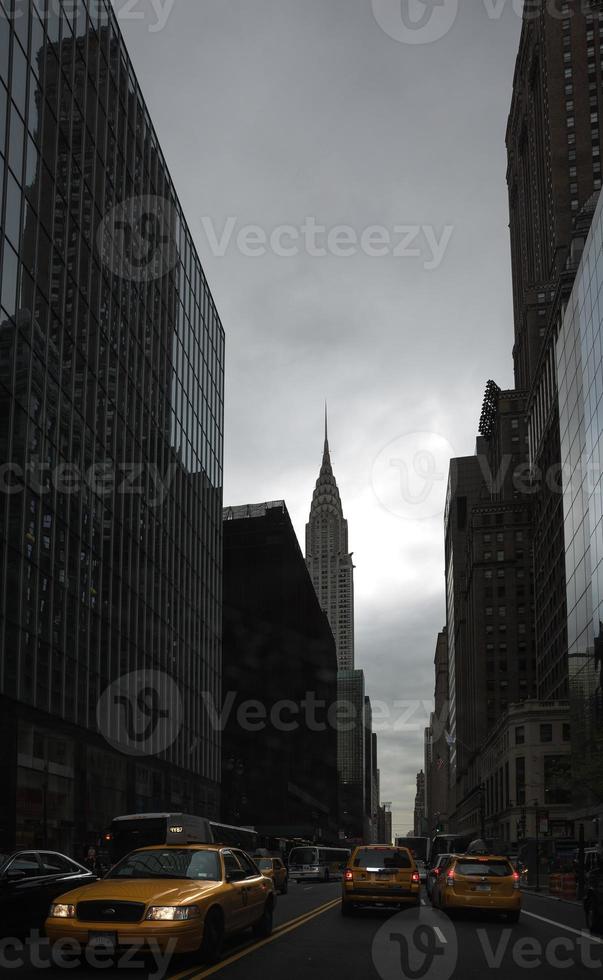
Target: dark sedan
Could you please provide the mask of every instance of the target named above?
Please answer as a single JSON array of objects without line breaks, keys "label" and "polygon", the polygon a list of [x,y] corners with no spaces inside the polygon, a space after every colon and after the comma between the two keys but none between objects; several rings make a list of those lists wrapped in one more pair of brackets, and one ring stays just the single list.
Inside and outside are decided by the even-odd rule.
[{"label": "dark sedan", "polygon": [[51,903],[56,897],[71,889],[96,881],[97,877],[86,868],[65,855],[47,850],[28,850],[24,849],[0,856],[0,937],[13,936],[21,938],[34,929],[42,929]]}]

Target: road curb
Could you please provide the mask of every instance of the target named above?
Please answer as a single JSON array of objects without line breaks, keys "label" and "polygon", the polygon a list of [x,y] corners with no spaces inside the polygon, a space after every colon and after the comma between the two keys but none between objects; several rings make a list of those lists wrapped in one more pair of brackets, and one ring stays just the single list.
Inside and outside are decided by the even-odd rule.
[{"label": "road curb", "polygon": [[562,898],[541,892],[537,892],[532,888],[523,888],[522,893],[526,895],[531,895],[552,902],[567,904],[576,908],[582,908],[582,904],[579,900],[567,899]]}]

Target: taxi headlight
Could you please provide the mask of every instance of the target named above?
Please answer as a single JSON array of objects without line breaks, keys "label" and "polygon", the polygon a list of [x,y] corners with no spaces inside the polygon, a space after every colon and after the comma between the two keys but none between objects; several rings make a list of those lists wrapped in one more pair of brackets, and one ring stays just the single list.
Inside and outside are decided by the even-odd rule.
[{"label": "taxi headlight", "polygon": [[192,905],[193,906],[175,907],[150,907],[145,915],[146,920],[161,921],[182,921],[200,917],[200,911],[198,906]]},{"label": "taxi headlight", "polygon": [[51,904],[49,912],[49,917],[54,918],[75,918],[75,906],[70,904]]}]

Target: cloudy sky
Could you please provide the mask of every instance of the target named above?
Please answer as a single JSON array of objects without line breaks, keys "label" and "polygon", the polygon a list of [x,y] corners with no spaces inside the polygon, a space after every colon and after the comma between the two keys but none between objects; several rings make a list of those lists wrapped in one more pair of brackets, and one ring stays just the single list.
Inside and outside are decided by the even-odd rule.
[{"label": "cloudy sky", "polygon": [[447,0],[431,10],[418,0],[174,0],[114,0],[125,37],[225,327],[227,338],[225,501],[228,505],[285,498],[302,545],[311,496],[321,460],[324,399],[329,401],[331,455],[349,524],[356,565],[356,662],[365,669],[368,694],[388,707],[389,721],[380,725],[381,799],[393,801],[395,830],[404,834],[412,824],[415,774],[422,765],[422,738],[433,692],[435,636],[445,622],[442,517],[447,458],[472,453],[484,386],[491,376],[504,386],[512,383],[512,319],[504,138],[520,24],[518,0]]}]

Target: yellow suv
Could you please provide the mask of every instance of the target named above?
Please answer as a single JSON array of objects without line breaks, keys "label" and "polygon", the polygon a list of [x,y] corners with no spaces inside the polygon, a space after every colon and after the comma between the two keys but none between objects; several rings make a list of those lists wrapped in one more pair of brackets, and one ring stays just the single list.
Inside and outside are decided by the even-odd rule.
[{"label": "yellow suv", "polygon": [[204,962],[215,963],[220,955],[224,937],[251,927],[259,938],[270,936],[276,899],[273,882],[261,873],[249,856],[239,849],[208,845],[185,845],[181,846],[155,846],[133,851],[122,860],[101,880],[84,888],[76,889],[54,900],[45,924],[46,934],[52,943],[69,938],[84,947],[94,946],[116,950],[121,947],[155,944],[163,951],[174,953],[198,953]]},{"label": "yellow suv", "polygon": [[518,922],[521,909],[521,896],[519,875],[505,856],[467,855],[456,855],[451,858],[435,883],[432,893],[432,905],[444,911],[454,911],[463,909],[504,913],[511,922]]},{"label": "yellow suv", "polygon": [[356,848],[353,852],[343,875],[342,892],[342,915],[350,915],[358,905],[377,905],[415,907],[420,906],[420,876],[411,852],[407,849],[383,845],[364,845]]}]

